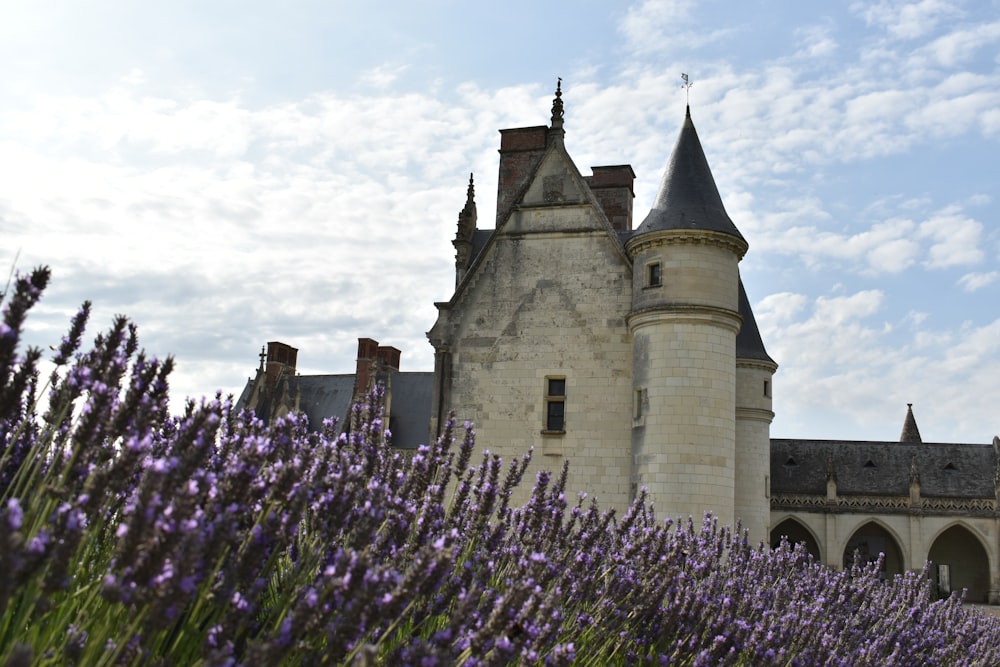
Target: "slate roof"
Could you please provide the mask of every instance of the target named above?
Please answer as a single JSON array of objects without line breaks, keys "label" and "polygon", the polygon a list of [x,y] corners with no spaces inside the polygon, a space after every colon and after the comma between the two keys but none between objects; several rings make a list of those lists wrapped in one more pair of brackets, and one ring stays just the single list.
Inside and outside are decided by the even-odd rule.
[{"label": "slate roof", "polygon": [[661,183],[659,191],[651,211],[636,230],[636,234],[673,229],[696,229],[723,232],[744,239],[726,212],[692,120],[689,107],[684,122]]},{"label": "slate roof", "polygon": [[740,359],[751,359],[776,363],[767,353],[760,335],[742,280],[739,279],[739,312],[743,319],[742,325],[736,339],[736,356]]},{"label": "slate roof", "polygon": [[338,419],[340,429],[348,422],[347,418],[353,396],[355,376],[351,374],[339,374],[335,375],[300,375],[288,378],[289,384],[289,395],[295,396],[297,391],[301,391],[299,408],[308,417],[310,430],[318,432],[322,430],[324,420],[334,417]]},{"label": "slate roof", "polygon": [[432,395],[434,376],[433,372],[399,372],[393,374],[391,381],[392,390],[389,428],[392,434],[391,443],[398,448],[414,448],[422,444],[428,444],[430,436],[430,424],[432,404]]},{"label": "slate roof", "polygon": [[[431,412],[433,381],[433,372],[392,372],[389,379],[391,383],[391,397],[389,429],[392,434],[392,446],[409,450],[428,443]],[[324,420],[334,418],[338,420],[337,430],[341,431],[350,423],[349,416],[355,381],[355,374],[327,374],[323,375],[299,375],[283,377],[276,395],[286,395],[292,400],[299,395],[299,409],[307,416],[309,429],[315,432],[322,431]],[[237,409],[246,404],[253,381],[251,379],[237,403]],[[264,399],[257,409],[257,414],[269,414],[271,410],[270,400]]]},{"label": "slate roof", "polygon": [[771,439],[770,456],[771,488],[773,493],[825,495],[829,469],[836,478],[838,495],[909,496],[912,467],[919,479],[921,497],[993,498],[997,454],[992,444],[921,443],[866,441]]}]

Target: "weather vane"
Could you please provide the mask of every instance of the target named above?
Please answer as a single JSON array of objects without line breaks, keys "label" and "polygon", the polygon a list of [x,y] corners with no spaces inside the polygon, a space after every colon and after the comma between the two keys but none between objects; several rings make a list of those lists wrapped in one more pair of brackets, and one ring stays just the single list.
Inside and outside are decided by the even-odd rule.
[{"label": "weather vane", "polygon": [[690,89],[694,84],[690,82],[688,74],[684,73],[681,73],[681,77],[684,82],[682,86],[686,92],[686,102],[689,106],[690,96]]}]

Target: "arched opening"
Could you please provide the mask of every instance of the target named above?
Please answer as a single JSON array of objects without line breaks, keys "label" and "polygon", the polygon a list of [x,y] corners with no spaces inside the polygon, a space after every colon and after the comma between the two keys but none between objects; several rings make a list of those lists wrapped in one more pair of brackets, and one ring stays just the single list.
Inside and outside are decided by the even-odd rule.
[{"label": "arched opening", "polygon": [[780,523],[770,532],[771,548],[777,548],[784,537],[790,544],[802,544],[808,553],[812,555],[817,561],[821,561],[820,550],[816,540],[806,527],[794,518],[788,518]]},{"label": "arched opening", "polygon": [[843,554],[843,562],[845,569],[851,568],[857,556],[862,564],[874,562],[883,554],[882,573],[887,579],[904,571],[901,548],[891,534],[882,526],[874,522],[868,522],[857,529],[848,541]]},{"label": "arched opening", "polygon": [[985,550],[980,541],[964,526],[955,525],[943,531],[934,541],[928,555],[931,580],[940,597],[947,597],[953,591],[960,592],[966,590],[965,600],[969,602],[983,603],[988,602],[990,579],[989,561]]}]

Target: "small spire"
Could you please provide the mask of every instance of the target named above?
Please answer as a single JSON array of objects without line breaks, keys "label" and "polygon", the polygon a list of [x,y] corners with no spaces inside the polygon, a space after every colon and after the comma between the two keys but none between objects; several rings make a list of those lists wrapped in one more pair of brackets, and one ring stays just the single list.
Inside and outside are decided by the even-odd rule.
[{"label": "small spire", "polygon": [[474,181],[473,175],[471,172],[467,189],[467,199],[463,208],[459,214],[459,224],[460,236],[465,232],[471,232],[475,227],[477,215],[476,212]]},{"label": "small spire", "polygon": [[469,182],[467,190],[467,195],[466,210],[471,206],[475,206],[474,197],[474,182],[473,173],[470,173]]},{"label": "small spire", "polygon": [[267,358],[266,347],[262,346],[261,352],[259,355],[260,360],[260,364],[259,368],[262,372],[265,367],[265,362]]},{"label": "small spire", "polygon": [[922,443],[922,439],[913,414],[912,407],[912,403],[907,403],[907,412],[900,438],[900,443]]},{"label": "small spire", "polygon": [[469,183],[467,190],[467,198],[464,208],[459,212],[456,236],[452,243],[456,250],[456,288],[461,281],[472,260],[473,241],[477,227],[477,210],[474,198],[474,185],[473,174],[470,173]]},{"label": "small spire", "polygon": [[564,108],[562,99],[561,82],[561,77],[557,77],[557,86],[552,106],[552,113],[551,120],[553,128],[562,127],[562,125],[564,114]]}]

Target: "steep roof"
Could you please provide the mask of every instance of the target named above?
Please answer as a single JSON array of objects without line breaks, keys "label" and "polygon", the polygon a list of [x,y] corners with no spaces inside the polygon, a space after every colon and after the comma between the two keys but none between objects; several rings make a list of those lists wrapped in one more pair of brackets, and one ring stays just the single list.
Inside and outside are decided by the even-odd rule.
[{"label": "steep roof", "polygon": [[739,312],[744,321],[736,339],[736,355],[738,359],[751,359],[775,363],[773,359],[768,355],[765,348],[741,278],[739,284]]},{"label": "steep roof", "polygon": [[636,234],[675,229],[694,229],[721,232],[744,239],[726,212],[696,131],[688,107],[684,123],[662,180],[653,208],[636,230]]}]

